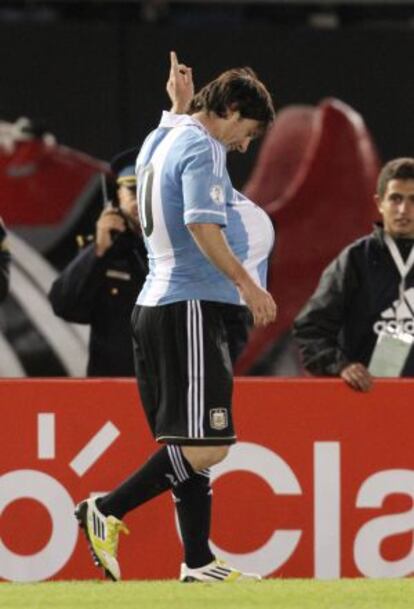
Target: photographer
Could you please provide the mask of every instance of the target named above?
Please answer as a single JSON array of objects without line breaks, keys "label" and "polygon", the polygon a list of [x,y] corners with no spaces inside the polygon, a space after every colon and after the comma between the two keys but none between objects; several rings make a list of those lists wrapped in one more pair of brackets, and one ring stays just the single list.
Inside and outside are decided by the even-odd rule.
[{"label": "photographer", "polygon": [[106,205],[97,221],[95,235],[92,242],[87,239],[81,239],[83,248],[77,256],[66,268],[52,286],[49,296],[55,314],[70,322],[87,324],[91,326],[87,375],[93,377],[134,376],[130,321],[132,309],[147,272],[147,258],[140,231],[136,200],[136,178],[134,168],[136,150],[131,150],[118,156],[111,164],[113,172],[117,175],[117,201]]},{"label": "photographer", "polygon": [[10,256],[6,241],[6,235],[7,237],[6,229],[1,217],[0,218],[0,302],[4,300],[8,294],[9,288],[9,278]]}]

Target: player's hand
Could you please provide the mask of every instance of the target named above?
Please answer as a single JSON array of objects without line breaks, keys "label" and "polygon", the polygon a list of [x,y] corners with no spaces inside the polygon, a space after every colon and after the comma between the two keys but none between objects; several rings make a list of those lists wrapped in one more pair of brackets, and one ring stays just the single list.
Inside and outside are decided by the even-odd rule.
[{"label": "player's hand", "polygon": [[170,69],[169,78],[167,82],[166,89],[172,104],[171,112],[178,114],[182,114],[186,112],[194,95],[194,86],[192,74],[192,69],[184,64],[178,62],[177,56],[175,52],[171,50],[170,55]]},{"label": "player's hand", "polygon": [[124,232],[126,229],[126,225],[124,220],[117,210],[111,206],[109,206],[103,210],[96,224],[96,230],[95,249],[96,255],[100,257],[104,255],[107,250],[112,246],[114,233]]},{"label": "player's hand", "polygon": [[271,294],[257,285],[252,280],[243,285],[239,285],[239,289],[243,299],[253,315],[254,325],[257,326],[265,326],[276,320],[277,312],[277,306]]},{"label": "player's hand", "polygon": [[352,363],[343,368],[340,374],[341,378],[356,391],[368,392],[372,388],[373,384],[373,378],[366,367],[361,363]]}]

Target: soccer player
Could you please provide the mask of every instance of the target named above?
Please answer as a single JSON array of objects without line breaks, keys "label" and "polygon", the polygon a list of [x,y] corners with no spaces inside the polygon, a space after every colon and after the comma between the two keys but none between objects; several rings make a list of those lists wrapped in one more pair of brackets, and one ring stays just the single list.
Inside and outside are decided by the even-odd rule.
[{"label": "soccer player", "polygon": [[136,373],[143,405],[155,439],[163,445],[148,461],[117,488],[101,498],[82,501],[76,508],[76,515],[85,533],[97,563],[116,581],[120,578],[117,550],[119,533],[127,530],[122,519],[128,512],[168,490],[173,491],[184,548],[184,559],[179,579],[185,582],[200,581],[211,582],[261,578],[255,574],[243,573],[223,563],[212,554],[209,544],[211,501],[209,468],[223,459],[236,438],[233,426],[231,405],[233,378],[227,338],[222,312],[225,307],[247,304],[256,325],[266,325],[276,318],[276,303],[264,287],[268,255],[273,243],[273,231],[269,220],[261,209],[234,193],[226,167],[226,152],[232,150],[245,152],[253,138],[257,137],[274,118],[274,108],[268,91],[249,67],[227,71],[204,87],[192,100],[188,114],[177,117],[165,112],[158,128],[146,138],[137,160],[138,204],[143,233],[149,259],[149,272],[132,315]]}]

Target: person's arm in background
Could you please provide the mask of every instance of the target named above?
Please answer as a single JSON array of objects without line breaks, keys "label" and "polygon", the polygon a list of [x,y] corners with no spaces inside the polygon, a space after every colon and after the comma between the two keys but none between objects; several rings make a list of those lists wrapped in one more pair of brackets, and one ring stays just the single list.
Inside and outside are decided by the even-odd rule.
[{"label": "person's arm in background", "polygon": [[91,322],[91,317],[96,301],[96,296],[105,279],[106,257],[110,252],[113,244],[113,231],[122,232],[126,229],[124,220],[112,207],[104,209],[96,225],[96,235],[95,242],[90,244],[75,257],[54,282],[49,293],[49,297],[54,313],[58,316],[70,322],[87,324]]},{"label": "person's arm in background", "polygon": [[339,376],[355,390],[368,391],[372,385],[372,378],[366,367],[358,362],[350,362],[347,358],[340,345],[339,336],[344,324],[346,312],[346,300],[350,290],[355,289],[356,280],[349,262],[349,250],[345,250],[326,268],[314,293],[308,302],[296,318],[293,327],[293,334],[300,351],[304,367],[312,374],[316,376]]},{"label": "person's arm in background", "polygon": [[10,265],[10,253],[7,247],[6,239],[7,235],[6,229],[3,222],[0,217],[0,302],[5,299],[8,293],[9,289]]}]

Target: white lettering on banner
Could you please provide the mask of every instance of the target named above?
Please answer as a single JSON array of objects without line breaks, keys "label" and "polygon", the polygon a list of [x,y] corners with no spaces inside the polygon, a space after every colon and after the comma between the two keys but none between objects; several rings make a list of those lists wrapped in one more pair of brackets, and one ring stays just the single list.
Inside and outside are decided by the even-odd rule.
[{"label": "white lettering on banner", "polygon": [[[0,540],[0,578],[21,582],[47,579],[60,571],[72,557],[78,537],[77,523],[73,515],[74,503],[68,492],[59,481],[43,472],[31,469],[9,471],[0,478],[0,516],[7,506],[23,498],[34,499],[48,512],[53,524],[51,536],[40,551],[32,555],[17,555]],[[314,574],[318,579],[341,577],[341,488],[342,490],[340,442],[316,442],[313,447],[314,465]],[[386,560],[381,553],[381,545],[385,538],[404,533],[414,535],[414,506],[404,513],[380,516],[363,524],[356,535],[353,546],[355,564],[361,574],[370,577],[403,577],[414,573],[414,542],[407,555],[398,560]],[[242,442],[232,448],[226,460],[212,468],[212,481],[234,471],[247,471],[264,480],[277,495],[302,495],[302,488],[293,470],[281,457],[270,449],[258,444]],[[267,576],[281,568],[295,553],[303,533],[301,529],[281,530],[274,529],[266,543],[252,552],[241,554],[234,554],[222,550],[212,543],[212,550],[242,570],[253,570]],[[387,496],[398,493],[409,496],[414,504],[414,471],[410,469],[395,469],[376,472],[361,483],[355,502],[355,508],[381,508]],[[31,527],[31,512],[27,509],[27,519],[22,525]],[[306,497],[307,505],[312,510],[310,497]],[[89,456],[83,464],[90,465],[91,460]],[[51,454],[51,450],[42,450],[42,454]],[[353,545],[350,539],[346,547]]]},{"label": "white lettering on banner", "polygon": [[118,437],[120,433],[119,429],[110,421],[108,421],[101,428],[82,449],[70,463],[69,466],[81,477],[91,468]]},{"label": "white lettering on banner", "polygon": [[336,442],[317,442],[314,446],[314,547],[315,577],[321,579],[332,579],[340,577],[340,452],[340,444]]},{"label": "white lettering on banner", "polygon": [[55,459],[55,413],[38,413],[38,459]]},{"label": "white lettering on banner", "polygon": [[[405,513],[383,516],[371,520],[361,527],[356,536],[354,547],[354,560],[358,568],[363,575],[374,578],[390,578],[406,576],[414,573],[414,507]],[[409,495],[414,504],[414,470],[396,469],[378,472],[367,479],[361,486],[357,496],[356,506],[360,508],[370,508],[381,507],[386,497],[391,494],[400,493]],[[381,554],[380,546],[382,541],[389,536],[411,532],[413,539],[410,552],[407,556],[399,560],[391,561],[385,560]]]},{"label": "white lettering on banner", "polygon": [[42,550],[30,556],[19,555],[11,551],[0,541],[0,577],[13,581],[20,582],[38,581],[51,577],[63,567],[70,558],[74,550],[78,535],[78,529],[76,521],[73,516],[74,504],[68,492],[56,479],[42,472],[34,470],[15,470],[3,475],[0,480],[0,515],[9,504],[20,499],[29,498],[38,501],[48,512],[52,521],[52,535]]},{"label": "white lettering on banner", "polygon": [[[258,444],[241,442],[232,447],[228,457],[222,462],[212,468],[211,473],[212,482],[227,473],[234,471],[246,471],[255,474],[266,481],[270,486],[275,494],[296,495],[302,494],[302,490],[294,473],[287,463],[273,451]],[[302,534],[301,530],[274,531],[269,540],[260,548],[253,552],[242,554],[234,554],[224,551],[211,542],[212,551],[239,569],[246,571],[254,571],[264,576],[273,572],[286,562],[294,552],[298,544]]]}]

